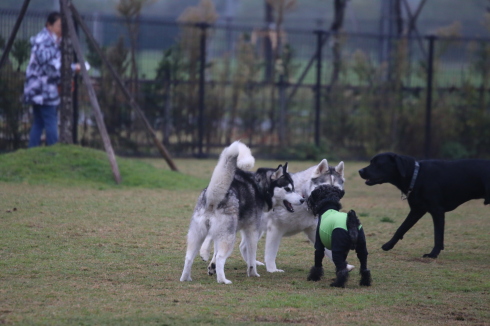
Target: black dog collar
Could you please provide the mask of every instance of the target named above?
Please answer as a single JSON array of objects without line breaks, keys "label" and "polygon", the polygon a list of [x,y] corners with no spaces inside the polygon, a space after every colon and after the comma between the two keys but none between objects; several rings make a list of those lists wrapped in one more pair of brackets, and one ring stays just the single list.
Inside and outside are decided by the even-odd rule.
[{"label": "black dog collar", "polygon": [[418,175],[420,166],[418,162],[416,160],[415,165],[414,172],[412,177],[410,185],[406,194],[406,196],[403,192],[401,197],[402,199],[403,200],[408,199],[409,196],[413,189],[416,179]]}]

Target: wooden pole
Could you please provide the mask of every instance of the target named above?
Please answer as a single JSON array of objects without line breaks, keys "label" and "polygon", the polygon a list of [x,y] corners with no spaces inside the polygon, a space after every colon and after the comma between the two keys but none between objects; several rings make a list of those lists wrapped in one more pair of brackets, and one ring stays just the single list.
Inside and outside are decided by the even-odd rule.
[{"label": "wooden pole", "polygon": [[[109,159],[114,177],[117,184],[121,183],[121,178],[115,156],[104,122],[94,89],[87,71],[85,65],[81,64],[81,72],[84,83],[87,89],[94,113],[97,125],[102,138],[105,149]],[[64,4],[63,9],[69,30],[69,34],[72,41],[73,47],[78,58],[83,64],[84,58],[75,29],[71,14],[68,8],[67,0],[61,0]]]},{"label": "wooden pole", "polygon": [[7,43],[4,51],[0,60],[0,70],[6,61],[9,53],[14,41],[18,30],[28,7],[30,2],[30,0],[24,0],[20,13],[14,26],[11,34]]},{"label": "wooden pole", "polygon": [[73,48],[66,17],[64,8],[66,2],[60,0],[62,31],[62,38],[60,46],[62,54],[61,59],[61,70],[60,97],[59,113],[60,119],[59,142],[66,144],[73,144],[73,129],[77,127],[77,123],[73,123],[73,98],[72,94],[73,72],[71,68],[71,65],[73,61]]},{"label": "wooden pole", "polygon": [[432,94],[434,71],[433,67],[434,61],[434,44],[437,37],[433,35],[430,35],[427,37],[429,44],[427,76],[427,81],[426,110],[426,114],[425,137],[425,159],[429,159],[431,156],[431,122],[432,100]]},{"label": "wooden pole", "polygon": [[[125,86],[122,80],[104,54],[85,23],[78,12],[73,3],[69,4],[73,16],[84,32],[88,40],[93,46],[98,55],[109,69],[113,77],[124,94],[133,110],[137,112],[139,116],[142,120],[147,130],[152,137],[154,142],[163,158],[165,159],[170,168],[174,171],[178,171],[178,170],[170,155],[162,143],[158,139],[155,132],[146,118],[143,112],[139,106]],[[84,60],[79,59],[81,63]]]}]

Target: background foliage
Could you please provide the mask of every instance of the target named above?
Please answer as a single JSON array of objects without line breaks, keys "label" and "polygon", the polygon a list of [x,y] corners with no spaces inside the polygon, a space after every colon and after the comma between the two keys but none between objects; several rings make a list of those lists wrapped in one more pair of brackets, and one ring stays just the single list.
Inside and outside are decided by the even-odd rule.
[{"label": "background foliage", "polygon": [[[109,59],[119,73],[127,78],[127,82],[160,138],[175,156],[195,155],[200,138],[199,79],[200,59],[205,54],[203,143],[205,155],[217,155],[221,147],[236,139],[242,139],[262,157],[320,158],[318,153],[327,152],[340,158],[367,158],[381,151],[394,151],[419,157],[424,157],[427,69],[427,40],[408,37],[388,39],[392,55],[385,61],[379,61],[380,35],[345,32],[337,34],[341,61],[334,59],[329,46],[324,46],[321,77],[320,145],[314,148],[316,67],[305,69],[316,52],[316,35],[311,31],[289,29],[286,22],[282,31],[265,32],[260,28],[242,26],[226,27],[219,16],[223,4],[209,1],[201,1],[179,13],[178,22],[146,20],[141,17],[120,19],[87,15],[85,20],[92,26],[101,26],[96,33]],[[489,41],[484,38],[465,38],[463,24],[452,23],[435,31],[434,86],[432,106],[432,157],[453,158],[475,157],[490,158],[489,66]],[[92,50],[88,45],[87,56],[108,131],[116,151],[126,155],[158,155],[143,127]],[[20,100],[26,50],[21,39],[11,57],[10,66],[2,76],[8,86],[0,89],[5,104],[0,106],[1,151],[8,151],[25,146],[28,135],[30,113]],[[103,148],[84,89],[80,88],[79,142],[88,147]],[[272,41],[280,34],[282,47],[274,61],[274,75],[267,74],[269,62],[264,52],[266,33]],[[20,33],[26,37],[37,32],[42,16],[28,15],[26,19],[30,24]],[[304,71],[306,77],[293,96],[289,96]],[[205,48],[198,47],[202,34],[206,37]],[[128,38],[128,31],[139,34],[138,38]],[[209,28],[195,25],[203,22],[211,24]],[[335,74],[336,83],[328,84]],[[140,80],[134,85],[135,73]],[[489,18],[483,13],[481,22]],[[134,28],[135,20],[139,22],[138,28]],[[137,39],[136,52],[132,50]]]}]

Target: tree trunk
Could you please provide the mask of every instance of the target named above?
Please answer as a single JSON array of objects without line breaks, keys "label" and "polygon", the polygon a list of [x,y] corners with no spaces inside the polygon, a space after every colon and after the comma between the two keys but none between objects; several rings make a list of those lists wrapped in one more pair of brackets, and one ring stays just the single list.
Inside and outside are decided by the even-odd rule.
[{"label": "tree trunk", "polygon": [[334,8],[335,12],[334,15],[334,19],[331,25],[330,30],[332,33],[333,45],[332,49],[333,59],[333,69],[330,80],[330,87],[332,87],[337,81],[340,74],[342,61],[341,57],[340,38],[338,34],[342,28],[345,14],[345,10],[346,6],[348,0],[335,0],[334,4]]},{"label": "tree trunk", "polygon": [[64,1],[60,1],[62,25],[62,33],[61,50],[62,54],[61,73],[60,97],[61,101],[59,108],[60,116],[59,141],[60,143],[69,144],[73,144],[73,111],[72,88],[72,80],[73,82],[71,64],[73,61],[73,50],[72,41],[70,37],[66,16],[65,17]]}]

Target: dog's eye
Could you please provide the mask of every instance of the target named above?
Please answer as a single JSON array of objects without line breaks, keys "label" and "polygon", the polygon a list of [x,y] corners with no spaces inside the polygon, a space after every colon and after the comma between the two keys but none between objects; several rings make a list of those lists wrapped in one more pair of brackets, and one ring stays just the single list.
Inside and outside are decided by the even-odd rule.
[{"label": "dog's eye", "polygon": [[285,187],[285,189],[287,192],[291,192],[291,188],[289,187]]}]

